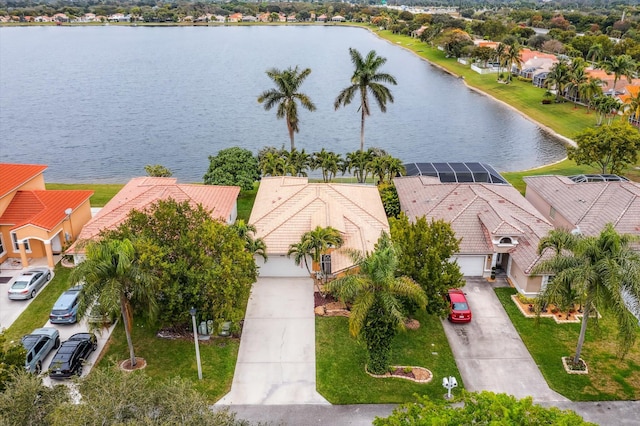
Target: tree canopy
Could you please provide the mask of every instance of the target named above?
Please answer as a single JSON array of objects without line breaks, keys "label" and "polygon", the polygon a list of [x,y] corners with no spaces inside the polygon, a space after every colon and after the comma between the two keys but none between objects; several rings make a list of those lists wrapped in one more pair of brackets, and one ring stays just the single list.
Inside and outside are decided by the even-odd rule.
[{"label": "tree canopy", "polygon": [[626,167],[635,164],[638,160],[638,154],[640,150],[640,133],[638,129],[625,122],[619,121],[610,125],[606,125],[596,128],[590,128],[580,133],[574,138],[578,146],[567,148],[568,157],[578,164],[586,164],[598,166],[603,174],[621,174]]},{"label": "tree canopy", "polygon": [[209,156],[210,164],[208,170],[204,176],[204,183],[208,185],[232,185],[239,186],[244,190],[252,190],[254,184],[260,177],[258,162],[255,156],[249,150],[238,147],[232,147],[226,149],[220,150],[216,156]]}]

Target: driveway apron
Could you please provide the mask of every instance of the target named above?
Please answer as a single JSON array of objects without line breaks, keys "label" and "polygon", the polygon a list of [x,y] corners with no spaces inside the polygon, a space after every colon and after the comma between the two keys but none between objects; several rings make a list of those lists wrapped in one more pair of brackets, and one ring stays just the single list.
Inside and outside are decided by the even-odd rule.
[{"label": "driveway apron", "polygon": [[315,324],[313,300],[313,281],[308,278],[260,278],[253,286],[247,308],[231,391],[219,401],[216,405],[257,404],[329,404],[326,400],[316,392],[315,341]]},{"label": "driveway apron", "polygon": [[479,391],[486,390],[498,393],[506,393],[521,398],[531,395],[535,401],[568,401],[566,398],[550,389],[494,292],[494,287],[507,286],[506,281],[501,277],[494,283],[489,283],[486,279],[469,277],[464,288],[474,318],[469,324],[453,324],[445,321],[444,328],[465,386],[468,391]]}]

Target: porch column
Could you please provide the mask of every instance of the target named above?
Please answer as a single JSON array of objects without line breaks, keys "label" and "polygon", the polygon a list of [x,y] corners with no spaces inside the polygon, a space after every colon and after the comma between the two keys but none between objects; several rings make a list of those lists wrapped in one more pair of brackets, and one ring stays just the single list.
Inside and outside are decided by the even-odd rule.
[{"label": "porch column", "polygon": [[25,268],[29,267],[29,264],[25,248],[24,242],[22,241],[18,241],[18,245],[21,259],[22,267]]},{"label": "porch column", "polygon": [[53,255],[51,246],[51,242],[49,239],[48,241],[44,241],[46,255],[47,259],[48,267],[50,268],[54,268],[55,264],[54,263]]},{"label": "porch column", "polygon": [[494,252],[492,256],[491,265],[492,269],[494,267],[496,267],[497,263],[497,253]]}]

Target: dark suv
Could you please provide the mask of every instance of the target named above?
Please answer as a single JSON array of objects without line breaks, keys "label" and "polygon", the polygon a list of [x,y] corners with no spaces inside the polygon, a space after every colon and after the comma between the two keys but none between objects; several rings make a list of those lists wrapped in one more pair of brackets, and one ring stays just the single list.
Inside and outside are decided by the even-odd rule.
[{"label": "dark suv", "polygon": [[67,378],[75,374],[79,376],[82,374],[83,364],[90,355],[97,347],[97,339],[94,333],[78,333],[71,336],[67,341],[63,342],[54,357],[49,367],[49,374],[52,379],[62,379]]}]

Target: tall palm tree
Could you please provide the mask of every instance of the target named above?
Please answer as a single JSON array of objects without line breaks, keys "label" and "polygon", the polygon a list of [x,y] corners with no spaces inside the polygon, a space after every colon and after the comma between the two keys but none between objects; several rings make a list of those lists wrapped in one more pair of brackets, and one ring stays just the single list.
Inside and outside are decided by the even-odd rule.
[{"label": "tall palm tree", "polygon": [[293,176],[308,176],[307,172],[310,167],[311,163],[311,157],[303,148],[300,152],[296,149],[293,149],[289,152],[284,152],[285,159],[288,165],[288,168]]},{"label": "tall palm tree", "polygon": [[637,125],[640,120],[640,90],[630,96],[627,100],[628,107],[627,108],[628,114],[629,116],[628,121],[633,124]]},{"label": "tall palm tree", "polygon": [[566,59],[562,59],[553,65],[550,70],[545,81],[546,86],[550,89],[554,88],[556,92],[556,102],[559,102],[561,96],[564,96],[565,89],[567,85],[570,81],[570,74],[568,62]]},{"label": "tall palm tree", "polygon": [[581,99],[587,103],[587,112],[588,114],[592,104],[595,97],[602,95],[602,80],[598,78],[589,77],[587,81],[579,90]]},{"label": "tall palm tree", "polygon": [[345,161],[346,171],[355,175],[359,183],[364,183],[366,180],[371,170],[371,162],[376,156],[371,148],[366,151],[356,151],[348,153],[347,152]]},{"label": "tall palm tree", "polygon": [[637,65],[631,56],[624,54],[626,55],[621,55],[610,58],[602,62],[602,68],[608,73],[614,73],[614,80],[610,95],[615,97],[617,81],[622,77],[626,77],[630,84],[634,73],[636,69]]},{"label": "tall palm tree", "polygon": [[317,226],[316,228],[303,234],[299,242],[295,244],[291,244],[287,256],[294,255],[294,260],[297,266],[304,260],[307,270],[312,273],[307,262],[307,257],[311,257],[312,261],[316,264],[320,264],[322,256],[331,248],[340,248],[344,242],[343,238],[338,230],[332,227],[325,227]]},{"label": "tall palm tree", "polygon": [[498,81],[500,81],[501,77],[500,78],[501,74],[502,67],[505,62],[505,60],[507,45],[503,43],[499,43],[496,47],[496,57],[498,64]]},{"label": "tall palm tree", "polygon": [[[537,306],[541,308],[553,303],[563,311],[568,311],[575,303],[579,301],[579,295],[572,286],[572,282],[567,280],[566,277],[555,277],[550,279],[543,291],[539,296]],[[556,257],[566,254],[569,249],[574,246],[577,240],[577,236],[572,233],[561,230],[552,229],[548,234],[539,241],[538,248],[538,255],[542,255],[547,249],[551,249]]]},{"label": "tall palm tree", "polygon": [[585,71],[584,67],[577,67],[572,65],[569,72],[569,81],[565,88],[568,96],[574,103],[574,108],[577,108],[577,104],[580,99],[580,95],[582,87],[587,84],[589,78]]},{"label": "tall palm tree", "polygon": [[296,65],[295,69],[290,67],[285,70],[281,70],[273,68],[265,72],[273,81],[277,87],[264,91],[258,98],[258,103],[264,103],[265,110],[270,110],[277,105],[277,110],[276,115],[278,119],[285,118],[290,139],[292,151],[295,147],[294,138],[294,133],[299,132],[299,123],[297,101],[306,109],[313,112],[316,108],[314,104],[306,94],[299,92],[301,85],[311,72],[311,69],[307,68],[300,71]]},{"label": "tall palm tree", "polygon": [[351,85],[340,92],[334,103],[335,111],[341,106],[346,106],[350,104],[357,93],[359,93],[360,103],[361,120],[360,151],[364,151],[364,144],[365,138],[364,134],[365,118],[370,115],[370,108],[369,93],[371,95],[383,113],[386,112],[386,106],[387,102],[393,103],[394,99],[390,90],[382,83],[397,85],[396,78],[387,73],[379,72],[379,69],[386,63],[387,59],[383,57],[377,56],[375,50],[371,50],[364,59],[357,49],[350,48],[349,53],[355,68],[354,72],[351,78]]},{"label": "tall palm tree", "polygon": [[313,170],[321,169],[323,180],[326,183],[330,182],[337,173],[342,167],[342,161],[341,155],[336,153],[327,151],[323,148],[320,152],[314,152],[312,155],[311,166]]},{"label": "tall palm tree", "polygon": [[384,374],[389,369],[389,352],[392,340],[398,330],[404,329],[405,316],[403,312],[401,298],[411,300],[424,309],[427,302],[426,296],[420,285],[408,277],[397,277],[398,253],[388,234],[384,233],[378,241],[375,252],[366,254],[352,251],[351,256],[357,268],[358,273],[346,275],[327,284],[327,289],[341,299],[352,303],[351,313],[349,319],[349,329],[352,336],[363,335],[368,351],[367,369],[374,374]]},{"label": "tall palm tree", "polygon": [[[592,314],[598,311],[610,313],[618,323],[619,352],[622,357],[633,344],[637,336],[637,328],[638,320],[629,309],[632,302],[640,300],[640,256],[631,247],[631,243],[638,238],[628,235],[619,235],[612,224],[607,224],[598,236],[586,236],[566,237],[565,251],[541,262],[534,268],[533,273],[552,273],[554,277],[552,282],[570,283],[571,287],[581,296],[583,303],[583,317],[573,363],[578,365],[586,334],[587,326]],[[548,286],[542,294],[542,298],[549,297],[555,286]],[[568,231],[557,231],[558,235]],[[597,321],[597,315],[593,319]]]},{"label": "tall palm tree", "polygon": [[507,81],[509,82],[511,81],[513,68],[515,65],[517,68],[521,67],[522,63],[521,55],[522,47],[519,43],[514,43],[508,47],[505,58],[507,69]]},{"label": "tall palm tree", "polygon": [[78,317],[82,318],[90,307],[97,303],[108,313],[121,312],[132,366],[137,365],[131,336],[132,318],[132,305],[154,315],[157,309],[156,298],[156,282],[154,277],[141,268],[133,243],[129,239],[119,240],[106,238],[95,242],[89,242],[85,248],[86,252],[86,259],[73,270],[70,277],[71,285],[83,283],[78,306]]},{"label": "tall palm tree", "polygon": [[586,59],[590,60],[592,64],[593,65],[597,64],[603,57],[604,53],[604,50],[602,44],[598,43],[594,43],[589,49],[587,53]]}]

